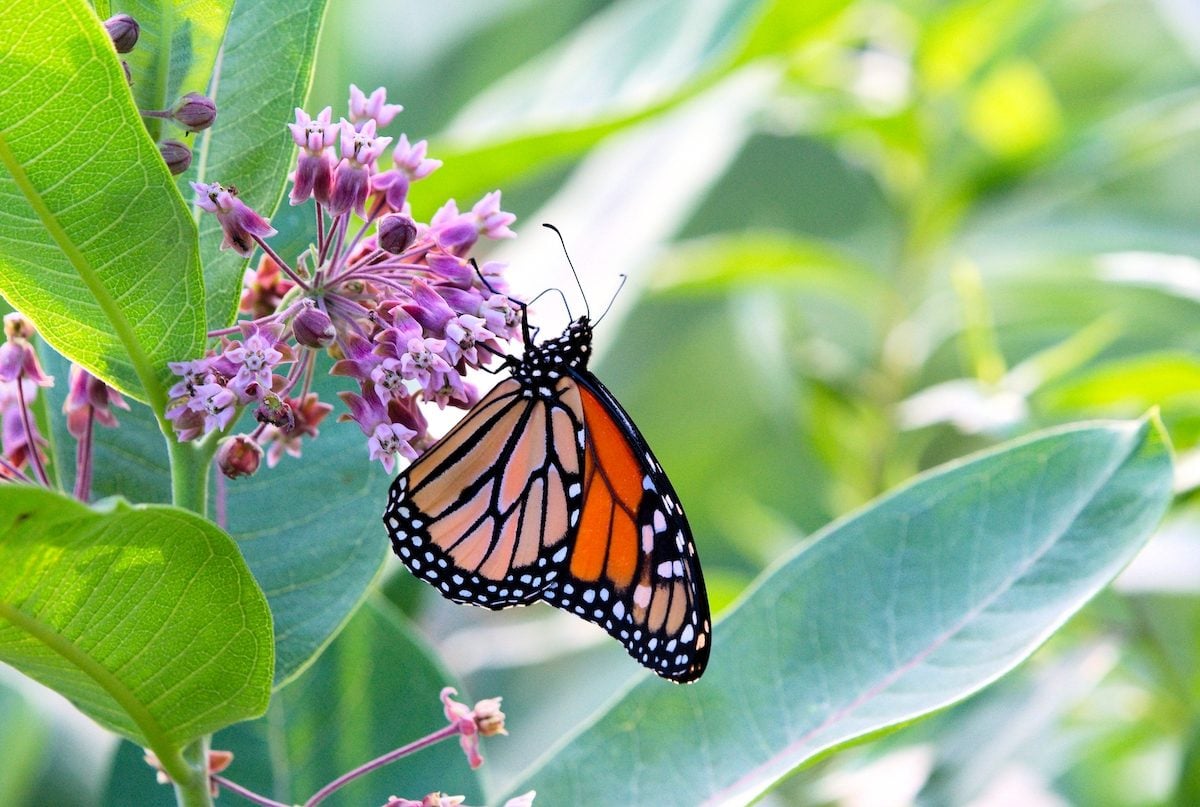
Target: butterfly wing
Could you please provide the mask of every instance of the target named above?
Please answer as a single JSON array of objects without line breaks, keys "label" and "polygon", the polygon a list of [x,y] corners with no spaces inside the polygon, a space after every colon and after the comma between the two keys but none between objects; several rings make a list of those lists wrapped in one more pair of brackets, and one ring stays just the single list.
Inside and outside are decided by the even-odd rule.
[{"label": "butterfly wing", "polygon": [[624,645],[631,656],[661,676],[682,682],[698,679],[706,664],[712,635],[708,605],[691,532],[670,482],[632,421],[608,390],[591,373],[573,370],[555,381],[554,396],[541,396],[512,378],[499,383],[461,422],[393,482],[384,518],[394,550],[407,567],[453,601],[496,609],[542,600],[599,625]]},{"label": "butterfly wing", "polygon": [[711,640],[711,622],[704,584],[691,532],[679,501],[666,475],[633,422],[611,393],[589,372],[575,371],[576,388],[570,402],[578,401],[577,415],[586,431],[581,517],[565,570],[557,584],[542,595],[552,603],[597,624],[621,642],[635,659],[664,677],[686,683],[701,676],[708,659]]},{"label": "butterfly wing", "polygon": [[556,580],[567,555],[567,540],[580,514],[582,454],[579,436],[582,428],[571,408],[558,399],[534,397],[516,380],[508,379],[497,385],[444,437],[416,461],[392,485],[384,518],[396,553],[413,574],[429,582],[450,600],[495,609],[532,603]]}]

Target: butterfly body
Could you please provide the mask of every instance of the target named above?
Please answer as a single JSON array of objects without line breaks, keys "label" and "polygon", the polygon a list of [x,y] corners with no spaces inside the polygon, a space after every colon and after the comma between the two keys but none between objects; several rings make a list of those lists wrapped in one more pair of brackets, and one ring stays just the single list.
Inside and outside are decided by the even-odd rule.
[{"label": "butterfly body", "polygon": [[591,353],[592,325],[584,316],[570,324],[561,336],[536,345],[527,338],[523,357],[506,359],[512,373],[492,390],[450,432],[409,467],[392,485],[384,518],[395,552],[410,570],[452,601],[497,609],[543,601],[597,624],[619,640],[636,660],[662,676],[682,683],[697,679],[706,667],[711,641],[711,623],[702,576],[688,523],[668,478],[627,413],[587,367]]}]

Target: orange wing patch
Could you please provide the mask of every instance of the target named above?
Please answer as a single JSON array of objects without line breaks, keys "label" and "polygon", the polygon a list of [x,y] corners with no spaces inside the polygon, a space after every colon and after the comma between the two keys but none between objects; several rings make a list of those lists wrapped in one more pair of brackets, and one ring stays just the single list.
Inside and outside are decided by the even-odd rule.
[{"label": "orange wing patch", "polygon": [[603,574],[619,589],[629,588],[633,581],[639,558],[636,518],[642,491],[642,472],[640,464],[618,426],[596,396],[585,388],[577,387],[589,439],[585,456],[584,482],[585,502],[570,567],[571,574],[581,580],[595,581]]}]

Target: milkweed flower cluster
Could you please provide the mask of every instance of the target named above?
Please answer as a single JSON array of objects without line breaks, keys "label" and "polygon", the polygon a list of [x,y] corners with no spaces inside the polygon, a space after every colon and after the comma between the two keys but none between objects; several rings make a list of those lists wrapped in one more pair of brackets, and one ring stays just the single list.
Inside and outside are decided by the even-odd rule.
[{"label": "milkweed flower cluster", "polygon": [[[379,135],[401,110],[380,88],[368,95],[351,85],[348,116],[335,123],[331,107],[313,116],[298,108],[289,129],[298,151],[288,199],[293,206],[314,202],[314,234],[310,246],[289,264],[265,240],[275,233],[269,222],[244,203],[232,187],[192,182],[199,207],[216,216],[225,235],[222,246],[249,258],[257,246],[263,254],[246,279],[240,310],[250,318],[209,335],[218,341],[202,358],[170,364],[178,378],[167,413],[180,440],[194,440],[213,433],[226,435],[246,408],[258,422],[249,433],[225,438],[217,454],[218,467],[229,477],[255,472],[262,456],[273,467],[285,453],[299,457],[303,438],[317,437],[319,424],[332,408],[309,390],[319,352],[329,352],[334,360],[330,373],[352,380],[358,388],[340,393],[349,414],[364,434],[368,456],[392,472],[398,458],[412,459],[432,442],[420,404],[469,408],[479,396],[465,374],[492,364],[519,332],[519,311],[505,289],[502,263],[473,261],[469,255],[480,238],[511,239],[514,216],[500,209],[500,191],[489,193],[467,212],[450,199],[425,224],[414,221],[408,199],[413,184],[440,168],[441,162],[427,156],[427,142]],[[378,164],[391,146],[391,167]]]},{"label": "milkweed flower cluster", "polygon": [[[4,316],[4,341],[0,346],[0,481],[18,481],[50,486],[47,451],[48,442],[39,430],[33,410],[40,389],[54,386],[54,378],[43,372],[34,343],[36,332],[32,322],[18,312]],[[68,434],[77,442],[74,496],[85,502],[90,496],[92,469],[92,439],[95,422],[112,429],[118,425],[113,409],[130,409],[119,393],[77,365],[72,364],[69,371],[69,388],[63,407]]]}]

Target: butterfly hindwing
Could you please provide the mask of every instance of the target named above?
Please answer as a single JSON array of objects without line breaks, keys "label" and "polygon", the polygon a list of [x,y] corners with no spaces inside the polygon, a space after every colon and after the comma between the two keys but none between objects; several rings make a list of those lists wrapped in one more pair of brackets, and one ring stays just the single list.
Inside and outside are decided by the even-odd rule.
[{"label": "butterfly hindwing", "polygon": [[584,498],[578,531],[573,541],[566,577],[546,595],[554,604],[597,624],[621,642],[635,659],[664,677],[682,681],[693,680],[702,673],[709,654],[711,623],[703,581],[689,525],[668,478],[632,421],[611,393],[591,373],[577,373],[580,415],[585,424]]}]

